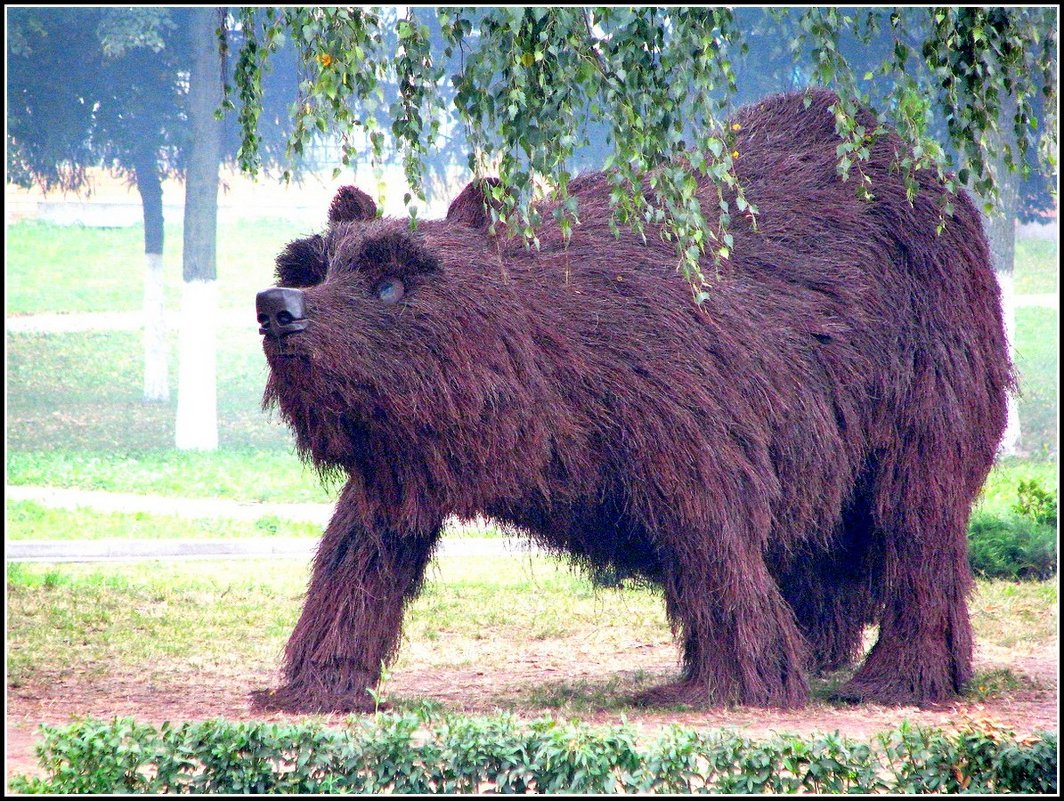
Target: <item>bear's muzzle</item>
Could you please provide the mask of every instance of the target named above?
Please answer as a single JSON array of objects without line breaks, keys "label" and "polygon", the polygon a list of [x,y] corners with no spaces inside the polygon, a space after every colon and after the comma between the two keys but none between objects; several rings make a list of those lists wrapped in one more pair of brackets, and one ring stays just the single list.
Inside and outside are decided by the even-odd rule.
[{"label": "bear's muzzle", "polygon": [[306,315],[304,294],[300,289],[280,287],[275,287],[258,293],[256,297],[257,319],[260,325],[259,333],[273,338],[279,341],[284,337],[305,330],[309,324]]}]

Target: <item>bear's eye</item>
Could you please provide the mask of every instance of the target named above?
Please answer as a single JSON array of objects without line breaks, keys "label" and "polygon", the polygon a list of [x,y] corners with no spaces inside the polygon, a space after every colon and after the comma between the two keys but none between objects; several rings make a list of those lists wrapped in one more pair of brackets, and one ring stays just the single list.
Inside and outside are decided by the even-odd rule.
[{"label": "bear's eye", "polygon": [[387,278],[377,286],[376,293],[378,297],[383,303],[390,304],[398,302],[405,295],[405,288],[403,282],[397,278]]}]

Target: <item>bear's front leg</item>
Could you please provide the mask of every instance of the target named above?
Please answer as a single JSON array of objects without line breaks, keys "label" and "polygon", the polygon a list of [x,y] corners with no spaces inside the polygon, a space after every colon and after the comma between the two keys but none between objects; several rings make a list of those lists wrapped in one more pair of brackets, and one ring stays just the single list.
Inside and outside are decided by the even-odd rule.
[{"label": "bear's front leg", "polygon": [[418,593],[426,568],[440,534],[440,525],[423,534],[397,534],[385,531],[368,531],[358,520],[354,495],[345,490],[317,551],[311,580],[302,613],[286,647],[284,668],[285,684],[278,689],[254,694],[256,708],[308,713],[373,711],[376,703],[369,692],[379,682],[381,667],[394,657],[400,638],[404,605]]}]

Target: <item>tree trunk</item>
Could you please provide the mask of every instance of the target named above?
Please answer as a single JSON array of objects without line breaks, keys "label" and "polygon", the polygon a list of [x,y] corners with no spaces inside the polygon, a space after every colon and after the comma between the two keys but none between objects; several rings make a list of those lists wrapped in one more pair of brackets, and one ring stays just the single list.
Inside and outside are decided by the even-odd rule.
[{"label": "tree trunk", "polygon": [[[999,122],[999,130],[993,137],[995,145],[991,162],[996,174],[999,193],[993,213],[983,213],[984,228],[989,241],[993,266],[1001,288],[1003,314],[1011,359],[1015,360],[1016,326],[1014,282],[1016,223],[1019,211],[1020,195],[1020,175],[1008,169],[1004,159],[1004,143],[1012,141],[1012,119],[1015,103],[1005,101],[1002,105]],[[1018,453],[1020,448],[1021,432],[1017,396],[1011,393],[1008,400],[1007,426],[999,448],[1000,453],[1010,455]]]},{"label": "tree trunk", "polygon": [[183,288],[181,305],[178,403],[176,426],[176,444],[179,449],[214,450],[218,442],[215,361],[217,309],[216,242],[218,175],[221,156],[221,123],[213,116],[222,99],[222,66],[216,33],[224,12],[220,8],[196,8],[192,14],[191,35],[194,57],[189,84],[189,118],[192,136],[187,169],[184,218]]},{"label": "tree trunk", "polygon": [[[1002,305],[1006,334],[1009,344],[1010,356],[1015,364],[1016,356],[1016,329],[1015,298],[1013,272],[996,271],[1001,291]],[[1007,413],[1007,424],[999,448],[1000,453],[1004,455],[1016,455],[1020,452],[1021,430],[1017,395],[1010,393],[1008,398]]]},{"label": "tree trunk", "polygon": [[144,357],[144,401],[169,401],[167,332],[164,316],[163,252],[164,224],[162,201],[162,185],[158,165],[152,153],[138,161],[135,170],[137,187],[142,199],[144,226],[145,278],[143,302],[144,324],[143,335]]}]

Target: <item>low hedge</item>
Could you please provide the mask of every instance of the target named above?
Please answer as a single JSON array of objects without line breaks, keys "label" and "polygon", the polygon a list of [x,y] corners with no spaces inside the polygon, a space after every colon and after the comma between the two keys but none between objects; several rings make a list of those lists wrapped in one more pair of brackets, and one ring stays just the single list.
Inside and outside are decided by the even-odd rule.
[{"label": "low hedge", "polygon": [[26,793],[300,792],[305,793],[608,792],[692,793],[995,792],[1053,793],[1057,789],[1057,734],[1044,733],[1018,740],[1008,731],[990,728],[946,732],[905,725],[865,743],[836,734],[805,737],[779,735],[756,741],[730,730],[698,731],[673,726],[641,745],[632,726],[600,727],[543,719],[524,724],[511,716],[483,717],[384,713],[364,719],[351,719],[347,729],[328,729],[315,722],[287,724],[219,720],[155,727],[124,718],[107,722],[88,718],[63,727],[45,727],[37,750],[46,778],[13,778],[11,790]]}]

